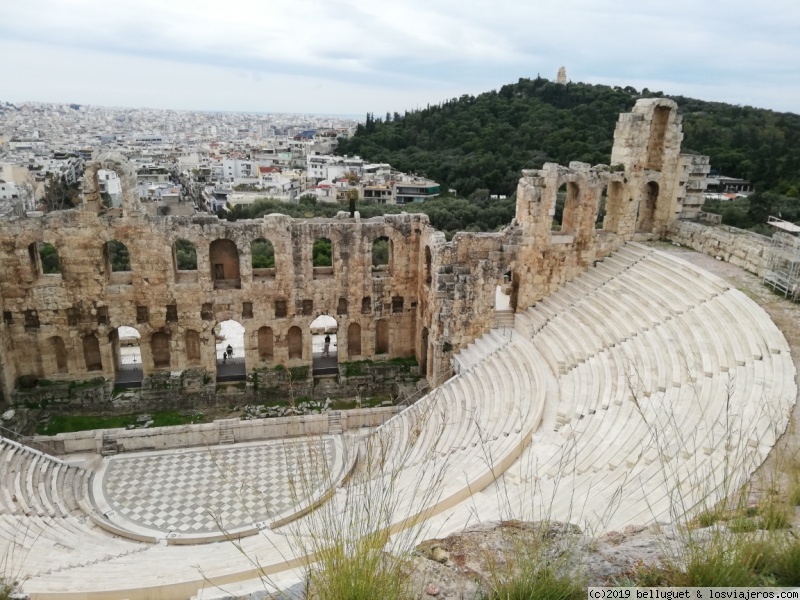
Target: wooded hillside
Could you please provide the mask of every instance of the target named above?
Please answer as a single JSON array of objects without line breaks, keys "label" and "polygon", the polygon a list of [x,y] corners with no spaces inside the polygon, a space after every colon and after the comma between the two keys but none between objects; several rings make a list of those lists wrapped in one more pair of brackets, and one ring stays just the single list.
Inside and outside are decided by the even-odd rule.
[{"label": "wooded hillside", "polygon": [[[370,161],[385,162],[402,171],[423,174],[441,183],[444,188],[455,188],[459,196],[467,196],[480,189],[486,189],[493,194],[513,194],[522,168],[537,168],[547,161],[565,164],[575,159],[593,164],[609,162],[615,124],[620,112],[630,111],[638,97],[664,96],[661,92],[578,83],[559,85],[542,78],[526,79],[477,96],[462,96],[419,110],[377,118],[370,114],[352,139],[341,142],[337,153],[352,155],[357,154]],[[684,117],[684,150],[710,155],[713,169],[726,175],[750,179],[758,189],[800,198],[800,115],[667,95],[677,102]]]}]

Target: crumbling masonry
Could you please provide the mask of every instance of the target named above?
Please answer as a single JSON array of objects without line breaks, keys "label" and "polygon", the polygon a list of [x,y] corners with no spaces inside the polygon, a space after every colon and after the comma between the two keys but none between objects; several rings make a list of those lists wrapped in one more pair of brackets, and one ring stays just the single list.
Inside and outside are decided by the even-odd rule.
[{"label": "crumbling masonry", "polygon": [[[674,219],[697,213],[708,167],[708,158],[680,154],[682,133],[676,104],[666,99],[638,100],[633,112],[619,116],[610,166],[573,162],[567,167],[548,163],[540,170],[524,171],[518,187],[516,219],[499,233],[458,233],[450,243],[421,214],[404,214],[361,220],[342,213],[339,218],[301,220],[273,214],[258,220],[227,222],[212,216],[152,217],[140,208],[124,157],[105,154],[87,167],[84,204],[78,209],[0,222],[0,305],[2,309],[0,382],[4,401],[13,402],[21,376],[73,381],[102,377],[113,382],[116,373],[120,326],[136,327],[140,334],[144,384],[166,374],[192,373],[193,386],[214,390],[215,360],[213,326],[232,318],[245,327],[245,359],[247,370],[311,365],[310,322],[323,313],[338,320],[339,361],[416,356],[422,374],[430,377],[448,372],[451,355],[490,328],[495,320],[495,289],[501,284],[510,295],[511,308],[521,312],[629,240],[663,237]],[[123,184],[123,208],[109,211],[102,207],[94,175],[100,167],[117,170]],[[275,269],[251,267],[251,243],[264,239],[272,243],[275,253]],[[37,247],[40,242],[52,244],[58,252],[61,274],[44,274]],[[108,241],[123,242],[130,254],[130,271],[115,271],[109,260]],[[196,250],[197,270],[177,270],[176,241],[187,240]],[[388,269],[372,269],[371,244],[381,236],[391,241]],[[332,241],[332,267],[312,266],[312,245],[321,237]],[[563,185],[566,195],[560,227],[552,228],[558,193]]]}]

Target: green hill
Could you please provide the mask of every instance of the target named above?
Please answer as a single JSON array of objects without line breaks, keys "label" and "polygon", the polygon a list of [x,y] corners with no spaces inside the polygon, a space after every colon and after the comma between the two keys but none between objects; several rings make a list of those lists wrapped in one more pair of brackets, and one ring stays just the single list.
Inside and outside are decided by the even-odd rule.
[{"label": "green hill", "polygon": [[[559,85],[542,78],[526,79],[477,96],[462,96],[419,110],[377,118],[370,114],[352,139],[343,141],[337,150],[338,154],[359,155],[371,161],[388,162],[401,171],[424,174],[465,197],[482,188],[493,194],[514,193],[522,168],[538,168],[545,162],[567,163],[575,159],[593,164],[609,162],[614,129],[619,113],[629,111],[639,97],[664,96],[661,92],[578,83]],[[677,102],[684,117],[684,150],[710,155],[713,169],[728,175],[750,179],[757,189],[800,198],[800,115],[667,95]]]}]

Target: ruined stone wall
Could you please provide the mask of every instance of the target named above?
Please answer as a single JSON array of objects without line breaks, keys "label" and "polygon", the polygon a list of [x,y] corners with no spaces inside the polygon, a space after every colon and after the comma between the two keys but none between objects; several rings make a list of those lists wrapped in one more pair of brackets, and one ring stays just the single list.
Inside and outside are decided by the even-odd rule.
[{"label": "ruined stone wall", "polygon": [[[339,360],[406,356],[414,353],[418,282],[418,248],[421,229],[428,225],[425,215],[395,215],[363,221],[350,219],[296,220],[277,214],[262,219],[230,223],[208,215],[189,218],[141,216],[114,218],[74,210],[0,223],[0,278],[14,285],[3,285],[2,300],[6,317],[1,338],[11,350],[5,353],[3,372],[6,394],[21,374],[52,378],[86,379],[98,375],[113,379],[117,366],[114,343],[117,327],[128,326],[138,329],[145,378],[157,370],[180,370],[197,366],[213,374],[216,368],[212,328],[219,322],[233,318],[245,327],[245,361],[248,369],[279,364],[308,365],[311,361],[310,322],[323,313],[334,317],[339,325]],[[43,275],[31,259],[30,247],[41,241],[53,244],[59,252],[61,275]],[[268,239],[275,249],[276,267],[253,276],[250,248],[253,240]],[[239,278],[215,280],[212,247],[224,241],[226,266],[233,260],[230,249],[238,253]],[[176,271],[173,244],[178,238],[190,241],[197,251],[197,271]],[[110,240],[119,240],[129,249],[131,271],[112,272],[104,246]],[[372,271],[372,242],[383,235],[392,241],[391,264],[389,270]],[[332,240],[332,267],[312,267],[312,245],[319,238]],[[353,322],[361,326],[361,351],[355,358],[348,352],[346,330]],[[375,356],[375,332],[379,321],[385,321],[389,337],[388,352]],[[258,354],[258,329],[269,326],[273,337],[272,357]],[[302,357],[289,359],[288,339],[291,327],[298,327],[302,335]],[[167,340],[168,363],[155,366],[151,346],[157,336]],[[66,347],[67,363],[60,373],[54,358],[55,337]],[[87,342],[96,339],[100,365],[96,370],[87,364]],[[187,353],[187,341],[199,340],[200,354]]]},{"label": "ruined stone wall", "polygon": [[[435,383],[449,371],[451,355],[491,328],[495,319],[495,291],[498,284],[510,288],[512,310],[523,311],[629,240],[664,237],[689,194],[703,188],[707,159],[679,154],[682,135],[676,103],[663,99],[645,99],[618,121],[610,166],[573,162],[567,167],[546,163],[542,169],[524,171],[518,187],[516,218],[506,229],[495,233],[459,233],[449,242],[420,214],[389,215],[367,220],[348,218],[297,220],[279,214],[231,224],[214,216],[156,217],[146,214],[130,191],[128,166],[120,156],[109,155],[87,166],[84,209],[52,213],[41,217],[0,222],[0,301],[4,316],[0,336],[3,358],[0,380],[6,400],[23,375],[73,381],[116,377],[119,326],[135,327],[139,333],[144,375],[143,389],[165,394],[208,393],[204,381],[213,381],[216,368],[214,325],[230,318],[244,325],[246,370],[312,365],[310,323],[323,313],[337,320],[339,361],[416,356],[420,374]],[[115,169],[123,184],[123,207],[106,211],[101,207],[94,177],[99,168]],[[52,243],[59,252],[62,275],[44,275],[35,249],[38,242]],[[273,244],[276,268],[252,268],[251,244],[262,238]],[[178,270],[174,246],[179,239],[188,241],[196,248],[197,270]],[[372,243],[381,236],[390,239],[390,265],[385,269],[372,269]],[[332,266],[312,267],[313,241],[323,238],[332,241]],[[130,256],[130,271],[115,267],[109,241],[123,242]],[[553,226],[557,199],[562,185],[566,199],[560,224]]]},{"label": "ruined stone wall", "polygon": [[727,226],[716,226],[684,221],[674,221],[671,226],[669,232],[669,239],[675,242],[724,261],[729,262],[747,271],[762,277],[766,268],[771,246],[771,238],[744,230]]}]

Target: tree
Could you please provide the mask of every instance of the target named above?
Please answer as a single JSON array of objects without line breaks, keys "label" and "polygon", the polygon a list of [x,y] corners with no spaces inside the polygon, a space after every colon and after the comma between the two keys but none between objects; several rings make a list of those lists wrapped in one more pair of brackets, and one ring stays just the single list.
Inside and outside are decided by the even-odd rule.
[{"label": "tree", "polygon": [[36,189],[37,187],[34,175],[29,171],[20,182],[16,184],[17,193],[22,205],[22,210],[26,211],[31,210],[35,210],[36,206]]},{"label": "tree", "polygon": [[45,193],[42,199],[47,211],[65,210],[76,206],[79,195],[78,183],[70,184],[68,183],[65,175],[49,178],[45,187]]}]

